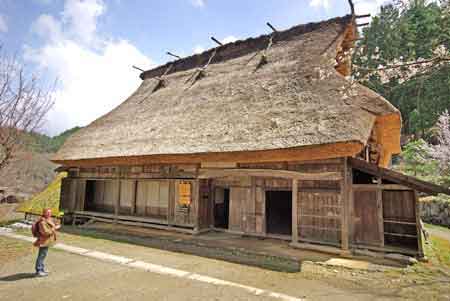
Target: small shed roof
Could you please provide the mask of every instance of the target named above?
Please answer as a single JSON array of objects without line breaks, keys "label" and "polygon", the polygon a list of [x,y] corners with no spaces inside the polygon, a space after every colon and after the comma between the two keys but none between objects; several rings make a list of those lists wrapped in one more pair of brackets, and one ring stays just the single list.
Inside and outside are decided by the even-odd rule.
[{"label": "small shed roof", "polygon": [[353,168],[357,169],[372,175],[377,176],[390,181],[400,184],[404,185],[413,189],[427,194],[434,195],[441,193],[445,194],[450,195],[450,189],[446,187],[427,182],[414,177],[403,174],[386,168],[380,167],[374,164],[369,163],[363,160],[354,158],[350,158],[350,163]]},{"label": "small shed roof", "polygon": [[[187,154],[286,149],[297,147],[344,142],[366,143],[369,137],[377,116],[399,114],[398,110],[382,97],[362,85],[355,84],[348,90],[349,82],[335,70],[337,52],[343,40],[345,31],[353,22],[351,15],[317,23],[296,26],[288,30],[277,32],[273,37],[274,44],[266,53],[267,63],[261,66],[261,51],[267,47],[270,36],[266,35],[220,46],[200,54],[181,59],[142,73],[143,83],[128,99],[112,111],[96,120],[70,137],[55,156],[54,161],[93,159],[100,158],[173,154]],[[216,54],[200,77],[198,68],[207,63],[214,51]],[[162,75],[165,81],[160,81]]]}]

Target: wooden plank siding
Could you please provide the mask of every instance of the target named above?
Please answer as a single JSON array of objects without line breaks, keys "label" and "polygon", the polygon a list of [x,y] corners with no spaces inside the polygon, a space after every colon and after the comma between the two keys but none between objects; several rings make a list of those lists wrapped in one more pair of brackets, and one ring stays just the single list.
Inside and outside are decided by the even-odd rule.
[{"label": "wooden plank siding", "polygon": [[211,214],[213,213],[211,209],[213,205],[212,200],[210,180],[204,179],[206,180],[200,180],[198,184],[199,188],[199,195],[198,210],[197,227],[196,225],[197,230],[201,230],[209,228],[213,223]]},{"label": "wooden plank siding", "polygon": [[120,184],[121,186],[120,192],[119,207],[119,214],[124,215],[132,215],[134,211],[135,203],[135,189],[136,181],[128,180],[122,180]]},{"label": "wooden plank siding", "polygon": [[380,237],[382,233],[378,221],[379,214],[378,209],[377,194],[377,190],[368,190],[364,191],[360,190],[356,190],[353,195],[354,205],[354,217],[353,221],[354,227],[354,233],[353,240],[355,244],[372,245],[381,246],[381,241]]},{"label": "wooden plank siding", "polygon": [[418,233],[416,217],[416,205],[415,192],[402,190],[398,191],[393,190],[389,191],[383,191],[383,208],[384,230],[385,245],[396,246],[405,246],[417,250],[418,248]]},{"label": "wooden plank siding", "polygon": [[60,205],[60,209],[65,212],[71,212],[73,211],[71,206],[72,202],[72,197],[74,197],[73,188],[73,184],[76,180],[69,178],[63,178],[61,184]]},{"label": "wooden plank siding", "polygon": [[[359,177],[361,173],[353,172],[353,165],[343,158],[316,161],[294,162],[204,164],[152,164],[139,166],[83,167],[73,171],[72,176],[63,180],[61,192],[61,208],[67,211],[91,211],[115,214],[123,219],[127,216],[139,218],[139,222],[146,221],[177,228],[192,229],[197,233],[214,227],[215,188],[229,189],[229,205],[228,228],[224,231],[265,237],[292,238],[293,245],[306,242],[332,245],[345,251],[355,247],[398,247],[410,250],[417,250],[418,232],[416,210],[417,202],[414,197],[414,191],[403,184],[397,184],[379,178],[377,184],[362,180],[354,184],[353,177]],[[292,225],[291,237],[287,232],[267,231],[276,220],[268,215],[268,208],[285,214],[283,210],[272,206],[272,193],[283,195],[281,200],[292,199]],[[180,184],[189,184],[191,193],[189,206],[184,205],[180,198]],[[86,194],[95,181],[95,189],[91,200]],[[293,193],[290,198],[286,192]]]},{"label": "wooden plank siding", "polygon": [[298,233],[300,241],[315,241],[327,243],[335,245],[340,245],[341,239],[341,219],[342,209],[341,196],[339,191],[331,192],[327,191],[321,192],[310,192],[300,190],[298,193]]}]

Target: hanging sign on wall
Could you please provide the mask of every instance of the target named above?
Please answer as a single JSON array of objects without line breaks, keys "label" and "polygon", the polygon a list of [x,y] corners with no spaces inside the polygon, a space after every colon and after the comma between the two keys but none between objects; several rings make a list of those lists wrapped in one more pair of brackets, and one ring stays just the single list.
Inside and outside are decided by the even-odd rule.
[{"label": "hanging sign on wall", "polygon": [[178,202],[180,206],[190,206],[191,202],[191,183],[187,182],[180,182],[178,186]]}]

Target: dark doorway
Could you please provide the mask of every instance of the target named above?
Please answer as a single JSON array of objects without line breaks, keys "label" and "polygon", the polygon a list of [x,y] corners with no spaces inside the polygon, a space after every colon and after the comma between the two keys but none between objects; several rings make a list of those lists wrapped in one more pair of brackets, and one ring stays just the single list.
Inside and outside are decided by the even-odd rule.
[{"label": "dark doorway", "polygon": [[216,186],[214,194],[214,226],[218,228],[228,229],[229,221],[229,189],[225,188],[217,187]]},{"label": "dark doorway", "polygon": [[95,181],[91,180],[87,180],[86,183],[86,194],[84,210],[89,211],[94,211],[97,209],[95,205]]},{"label": "dark doorway", "polygon": [[292,195],[291,191],[266,191],[266,219],[267,233],[273,234],[290,235],[292,234]]}]

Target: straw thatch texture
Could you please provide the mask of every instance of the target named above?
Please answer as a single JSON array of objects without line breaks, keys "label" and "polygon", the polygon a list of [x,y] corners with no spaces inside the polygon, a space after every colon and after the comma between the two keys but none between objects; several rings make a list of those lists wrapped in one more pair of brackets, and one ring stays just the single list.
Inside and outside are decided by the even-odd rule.
[{"label": "straw thatch texture", "polygon": [[76,133],[68,139],[53,160],[69,160],[164,154],[181,154],[278,149],[351,141],[366,144],[377,115],[399,113],[396,109],[379,95],[360,85],[347,89],[350,83],[335,71],[336,50],[342,40],[342,33],[350,22],[349,16],[320,23],[302,25],[280,33],[274,39],[275,43],[266,54],[268,63],[259,67],[260,55],[254,56],[259,50],[266,48],[268,40],[267,35],[218,47],[216,56],[206,70],[203,77],[195,80],[199,67],[206,63],[213,50],[175,62],[171,72],[165,76],[164,85],[160,85],[158,77],[163,74],[167,65],[145,72],[141,76],[144,80],[138,90],[117,108]]}]

